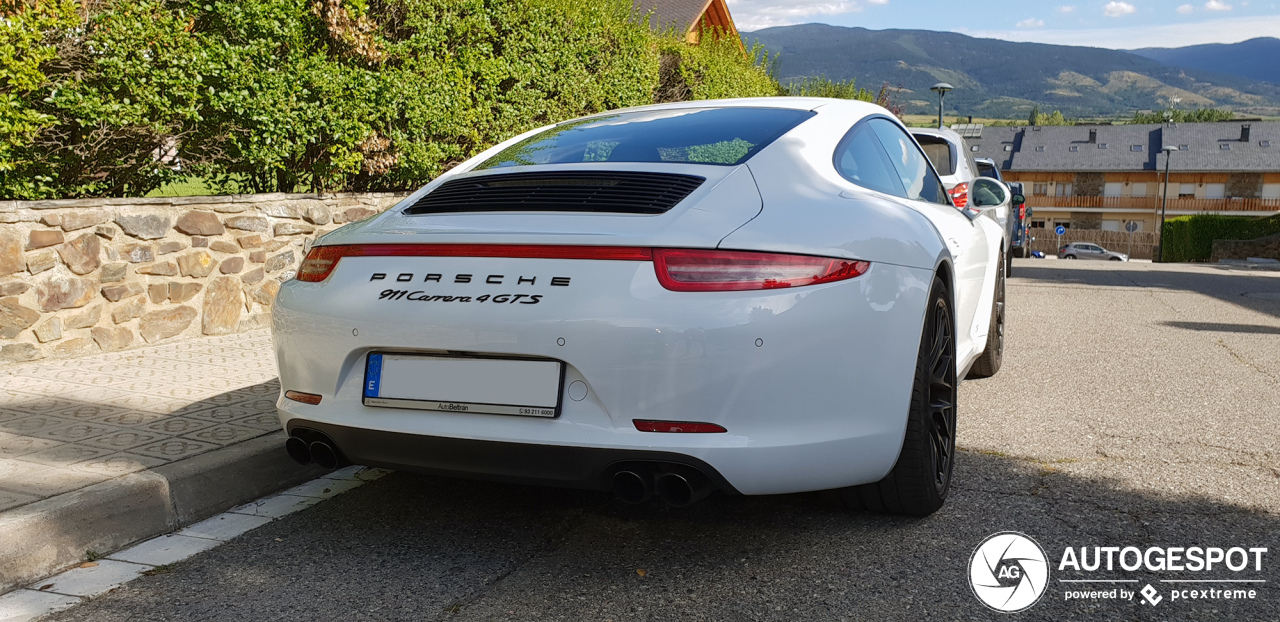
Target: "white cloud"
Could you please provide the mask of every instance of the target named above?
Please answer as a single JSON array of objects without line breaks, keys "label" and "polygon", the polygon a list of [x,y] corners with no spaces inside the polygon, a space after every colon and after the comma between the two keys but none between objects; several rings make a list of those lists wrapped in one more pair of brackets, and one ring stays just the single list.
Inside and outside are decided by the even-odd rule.
[{"label": "white cloud", "polygon": [[824,2],[813,2],[806,0],[727,0],[735,24],[741,32],[752,31],[770,27],[790,25],[814,21],[814,16],[833,16],[864,11],[864,1],[869,4],[882,5],[888,4],[889,0],[828,0]]},{"label": "white cloud", "polygon": [[1076,10],[1076,6],[1067,5],[1065,6],[1061,6],[1057,9],[1059,13],[1066,14],[1073,14]]},{"label": "white cloud", "polygon": [[1274,37],[1276,32],[1280,32],[1280,15],[1225,18],[1197,22],[1151,26],[1135,26],[1073,30],[1057,29],[1015,29],[999,31],[960,31],[971,36],[1028,42],[1097,47],[1115,49],[1134,49],[1148,47],[1176,47],[1212,43],[1235,43],[1258,37]]},{"label": "white cloud", "polygon": [[1231,11],[1233,7],[1220,0],[1209,0],[1205,5],[1205,9],[1212,11]]},{"label": "white cloud", "polygon": [[1134,5],[1121,1],[1113,0],[1103,7],[1103,14],[1110,17],[1119,17],[1135,13],[1137,9]]},{"label": "white cloud", "polygon": [[1045,23],[1043,19],[1029,18],[1016,23],[1015,27],[1020,28],[1039,28],[1044,27]]},{"label": "white cloud", "polygon": [[1184,4],[1177,7],[1176,12],[1180,14],[1189,14],[1195,11],[1193,6],[1189,4]]}]

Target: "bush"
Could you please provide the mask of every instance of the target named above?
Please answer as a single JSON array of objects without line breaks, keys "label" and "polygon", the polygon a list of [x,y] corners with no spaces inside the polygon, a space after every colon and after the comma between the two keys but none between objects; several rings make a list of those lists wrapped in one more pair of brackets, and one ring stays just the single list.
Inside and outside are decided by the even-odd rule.
[{"label": "bush", "polygon": [[1162,252],[1164,262],[1175,262],[1209,261],[1213,242],[1217,240],[1249,240],[1280,233],[1280,216],[1260,218],[1198,214],[1169,219],[1165,223],[1162,237],[1164,248]]},{"label": "bush", "polygon": [[689,46],[671,34],[655,34],[633,17],[631,0],[123,0],[86,4],[96,12],[83,19],[74,0],[0,0],[15,5],[0,34],[0,199],[143,195],[165,184],[199,180],[222,192],[393,190],[415,188],[494,143],[541,125],[610,109],[666,101],[779,94],[759,48],[745,55],[736,39],[705,35],[701,46]]}]

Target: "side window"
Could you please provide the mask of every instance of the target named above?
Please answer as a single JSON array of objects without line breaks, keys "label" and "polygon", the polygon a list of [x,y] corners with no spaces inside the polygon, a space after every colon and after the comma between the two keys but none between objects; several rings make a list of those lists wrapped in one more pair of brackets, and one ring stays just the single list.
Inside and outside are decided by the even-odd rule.
[{"label": "side window", "polygon": [[912,138],[888,120],[879,118],[868,121],[865,125],[872,127],[888,155],[906,191],[907,198],[949,205],[945,189],[930,165],[926,157]]},{"label": "side window", "polygon": [[854,128],[841,142],[836,149],[834,161],[837,170],[842,177],[862,187],[900,197],[906,196],[893,165],[889,160],[874,133],[865,123]]}]

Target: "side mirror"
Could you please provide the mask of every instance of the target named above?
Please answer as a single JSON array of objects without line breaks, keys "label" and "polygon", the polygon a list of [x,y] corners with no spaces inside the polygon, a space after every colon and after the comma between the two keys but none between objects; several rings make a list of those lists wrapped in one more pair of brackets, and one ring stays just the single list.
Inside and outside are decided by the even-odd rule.
[{"label": "side mirror", "polygon": [[[1012,198],[1012,203],[1015,205],[1020,205],[1025,203],[1026,199],[1024,195],[1020,194],[1014,194]],[[1027,214],[1029,217],[1031,213],[1029,209]]]},{"label": "side mirror", "polygon": [[[1026,217],[1028,218],[1032,217],[1034,213],[1032,208],[1028,207],[1026,211]],[[1025,197],[1023,197],[1023,202],[1025,202]]]}]

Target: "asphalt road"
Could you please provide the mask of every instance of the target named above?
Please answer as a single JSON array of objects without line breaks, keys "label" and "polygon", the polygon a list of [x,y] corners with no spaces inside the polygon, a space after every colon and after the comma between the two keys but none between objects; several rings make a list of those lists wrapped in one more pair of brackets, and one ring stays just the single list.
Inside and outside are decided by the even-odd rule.
[{"label": "asphalt road", "polygon": [[[1203,267],[1018,260],[1010,283],[1008,347],[1004,369],[993,379],[965,382],[961,389],[960,446],[955,488],[944,509],[923,520],[846,512],[816,494],[753,498],[713,497],[691,508],[624,507],[601,494],[479,483],[395,474],[272,524],[51,618],[64,621],[165,620],[767,620],[1004,619],[978,602],[968,584],[971,552],[990,533],[1013,530],[1028,534],[1044,546],[1054,571],[1043,599],[1017,619],[1274,620],[1280,617],[1280,335],[1280,274]],[[1103,572],[1057,571],[1065,547],[1268,547],[1261,572]],[[1155,606],[1127,600],[1065,601],[1070,578],[1139,580],[1127,590],[1154,583],[1164,599]],[[1254,600],[1172,600],[1169,590],[1194,584],[1161,584],[1160,579],[1260,578]]]}]

